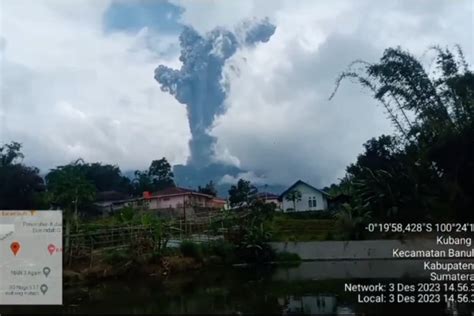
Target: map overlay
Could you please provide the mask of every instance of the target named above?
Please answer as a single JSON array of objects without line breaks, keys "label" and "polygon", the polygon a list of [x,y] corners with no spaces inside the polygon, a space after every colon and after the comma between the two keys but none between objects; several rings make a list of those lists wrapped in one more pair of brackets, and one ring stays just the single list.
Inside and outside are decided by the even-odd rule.
[{"label": "map overlay", "polygon": [[62,305],[62,211],[0,211],[0,305]]}]

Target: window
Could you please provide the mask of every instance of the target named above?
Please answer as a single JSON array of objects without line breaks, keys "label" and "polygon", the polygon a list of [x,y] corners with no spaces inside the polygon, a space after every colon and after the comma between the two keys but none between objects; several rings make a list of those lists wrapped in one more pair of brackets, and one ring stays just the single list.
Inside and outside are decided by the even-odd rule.
[{"label": "window", "polygon": [[308,207],[311,208],[316,207],[317,205],[317,201],[315,196],[311,196],[313,197],[309,197],[308,202]]}]

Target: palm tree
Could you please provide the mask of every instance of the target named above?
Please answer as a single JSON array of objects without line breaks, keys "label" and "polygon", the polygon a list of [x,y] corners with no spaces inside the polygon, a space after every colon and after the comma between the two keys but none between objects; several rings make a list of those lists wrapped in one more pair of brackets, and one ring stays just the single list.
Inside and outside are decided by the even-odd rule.
[{"label": "palm tree", "polygon": [[292,201],[293,203],[293,210],[296,211],[296,202],[301,200],[302,195],[300,191],[296,190],[292,190],[287,194],[286,199],[288,201]]}]

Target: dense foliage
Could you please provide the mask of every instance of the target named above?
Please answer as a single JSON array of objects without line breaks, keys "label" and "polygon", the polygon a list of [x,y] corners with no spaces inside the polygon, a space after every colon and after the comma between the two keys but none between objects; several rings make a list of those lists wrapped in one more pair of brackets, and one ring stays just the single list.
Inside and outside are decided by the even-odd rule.
[{"label": "dense foliage", "polygon": [[[147,171],[136,171],[136,177],[133,182],[123,174],[118,166],[96,162],[87,164],[84,160],[79,159],[66,165],[58,166],[50,170],[43,178],[39,173],[39,169],[35,167],[29,167],[22,163],[24,156],[21,150],[22,144],[15,142],[5,144],[0,147],[0,209],[40,209],[59,208],[67,211],[67,216],[73,215],[77,218],[80,214],[93,215],[98,212],[93,204],[97,197],[97,193],[115,192],[124,197],[135,195],[141,196],[144,191],[154,191],[174,186],[173,174],[171,170],[171,166],[165,158],[153,161]],[[206,186],[207,190],[213,187]]]},{"label": "dense foliage", "polygon": [[87,178],[85,170],[86,165],[80,160],[64,166],[60,166],[50,171],[46,177],[46,181],[48,190],[49,198],[52,204],[62,208],[68,211],[74,211],[75,216],[78,217],[78,210],[88,208],[95,199],[96,189],[92,181]]},{"label": "dense foliage", "polygon": [[162,159],[152,161],[148,169],[144,171],[135,170],[135,177],[132,183],[133,185],[133,193],[136,195],[140,195],[146,191],[152,192],[175,186],[174,175],[172,171],[171,166],[164,156]]},{"label": "dense foliage", "polygon": [[390,136],[384,135],[370,140],[364,145],[365,151],[358,157],[356,162],[348,167],[346,177],[338,184],[330,188],[333,194],[350,196],[349,203],[344,206],[344,212],[366,218],[368,214],[377,220],[388,221],[396,221],[455,220],[466,221],[474,219],[474,75],[465,61],[461,50],[457,47],[456,52],[435,47],[430,50],[435,52],[435,69],[431,71],[425,68],[420,61],[407,52],[397,48],[387,49],[378,63],[372,64],[361,61],[354,62],[338,79],[336,89],[343,78],[353,78],[373,93],[373,97],[383,105],[396,130],[395,135]]},{"label": "dense foliage", "polygon": [[21,144],[13,142],[0,147],[0,209],[32,209],[43,205],[44,196],[43,193],[45,189],[43,180],[39,174],[39,169],[24,165],[21,161],[24,157],[21,151]]},{"label": "dense foliage", "polygon": [[229,192],[229,202],[232,207],[247,206],[252,204],[256,197],[257,192],[257,188],[248,181],[243,179],[239,179],[236,185],[232,185],[228,192]]},{"label": "dense foliage", "polygon": [[223,233],[227,241],[234,245],[237,258],[242,261],[247,262],[268,262],[273,260],[275,253],[267,243],[271,238],[271,233],[266,223],[270,222],[274,215],[276,207],[274,203],[266,203],[260,200],[253,200],[250,204],[245,207],[245,211],[239,212],[232,210],[225,210],[222,217],[218,221],[211,224],[214,232],[219,234]]}]

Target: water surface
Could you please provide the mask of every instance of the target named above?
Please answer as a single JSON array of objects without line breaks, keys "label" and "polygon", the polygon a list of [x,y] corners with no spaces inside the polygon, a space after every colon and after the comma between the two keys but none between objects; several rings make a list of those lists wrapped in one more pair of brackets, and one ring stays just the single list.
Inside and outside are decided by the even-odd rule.
[{"label": "water surface", "polygon": [[414,304],[398,305],[357,303],[357,294],[344,292],[345,282],[370,283],[402,281],[407,283],[427,280],[424,272],[412,268],[420,264],[413,261],[366,261],[304,262],[297,266],[289,267],[276,266],[256,267],[225,267],[208,269],[172,276],[162,282],[149,278],[130,278],[126,280],[112,280],[88,287],[78,287],[64,290],[64,307],[18,307],[0,308],[0,312],[28,312],[86,314],[122,313],[129,314],[197,314],[206,313],[227,314],[250,313],[287,315],[293,314],[342,315],[387,314],[424,315],[470,315],[474,310],[472,305],[458,305],[449,307],[444,304]]}]

